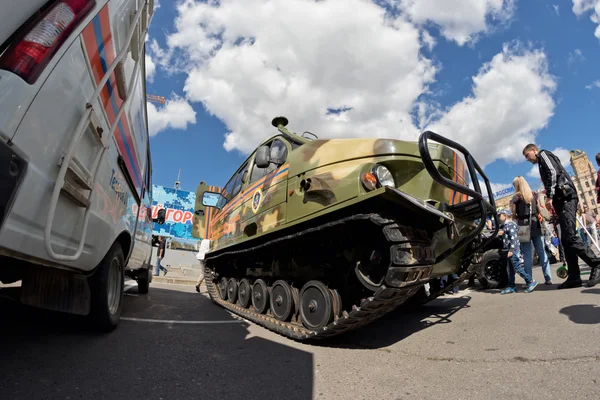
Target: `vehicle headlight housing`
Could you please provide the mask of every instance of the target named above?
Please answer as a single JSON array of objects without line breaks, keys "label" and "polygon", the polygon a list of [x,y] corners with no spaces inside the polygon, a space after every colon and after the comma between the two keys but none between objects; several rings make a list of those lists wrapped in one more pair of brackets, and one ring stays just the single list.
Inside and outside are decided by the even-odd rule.
[{"label": "vehicle headlight housing", "polygon": [[369,191],[375,190],[376,188],[388,186],[391,187],[395,187],[395,181],[391,172],[385,166],[378,164],[373,166],[370,172],[366,172],[362,174],[361,179],[363,184],[365,188]]},{"label": "vehicle headlight housing", "polygon": [[395,187],[395,181],[392,174],[389,169],[382,165],[374,165],[373,172],[377,179],[380,186],[384,187],[387,186],[391,187]]}]

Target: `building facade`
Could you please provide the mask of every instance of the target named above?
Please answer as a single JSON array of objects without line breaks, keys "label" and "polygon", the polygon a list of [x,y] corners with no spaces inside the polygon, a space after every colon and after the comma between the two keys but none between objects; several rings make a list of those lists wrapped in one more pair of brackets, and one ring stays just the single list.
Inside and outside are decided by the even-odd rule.
[{"label": "building facade", "polygon": [[580,150],[572,150],[570,153],[570,162],[574,172],[574,174],[571,178],[577,188],[581,210],[583,210],[583,206],[585,205],[597,215],[600,214],[600,208],[596,201],[595,182],[596,184],[597,173],[592,163],[585,152]]}]

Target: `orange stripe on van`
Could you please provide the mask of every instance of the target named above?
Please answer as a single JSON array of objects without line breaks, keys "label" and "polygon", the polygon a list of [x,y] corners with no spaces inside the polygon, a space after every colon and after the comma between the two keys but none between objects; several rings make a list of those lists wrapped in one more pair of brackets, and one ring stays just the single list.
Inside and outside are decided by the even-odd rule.
[{"label": "orange stripe on van", "polygon": [[[104,75],[100,59],[100,55],[97,48],[93,24],[89,23],[82,32],[82,35],[89,60],[92,72],[94,76],[96,85],[101,80]],[[110,121],[114,120],[114,114],[111,106],[109,106],[110,100],[108,89],[105,84],[100,93],[101,103],[106,111]]]},{"label": "orange stripe on van", "polygon": [[[115,59],[115,54],[110,26],[110,19],[107,5],[105,5],[88,25],[84,29],[82,35],[95,83],[98,84],[104,75],[105,71]],[[128,170],[134,182],[138,195],[142,191],[145,185],[133,138],[128,123],[125,112],[121,117],[114,134],[119,152],[123,157]],[[113,126],[116,122],[116,116],[119,108],[123,102],[119,97],[117,92],[115,74],[112,73],[100,93],[100,101],[106,113],[110,125]]]}]

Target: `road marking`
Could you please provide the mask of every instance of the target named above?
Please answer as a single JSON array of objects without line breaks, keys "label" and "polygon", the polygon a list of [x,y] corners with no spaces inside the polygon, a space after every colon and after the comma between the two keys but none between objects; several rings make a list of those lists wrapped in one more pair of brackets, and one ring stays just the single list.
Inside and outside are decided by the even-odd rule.
[{"label": "road marking", "polygon": [[232,320],[210,321],[206,321],[172,320],[150,319],[139,318],[127,317],[121,317],[121,320],[133,321],[138,322],[162,323],[175,324],[221,324],[240,323],[245,322],[242,320]]}]

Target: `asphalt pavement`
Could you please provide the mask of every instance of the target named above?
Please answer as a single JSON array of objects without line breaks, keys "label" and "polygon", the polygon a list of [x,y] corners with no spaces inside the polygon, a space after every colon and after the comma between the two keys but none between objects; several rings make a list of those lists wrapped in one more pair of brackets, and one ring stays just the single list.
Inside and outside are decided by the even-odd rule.
[{"label": "asphalt pavement", "polygon": [[[107,335],[94,334],[85,329],[80,318],[28,308],[0,299],[0,361],[0,397],[8,399],[230,399],[441,399],[590,399],[599,397],[600,361],[600,306],[600,287],[558,291],[555,286],[540,285],[532,294],[501,295],[498,290],[487,291],[465,290],[417,308],[399,309],[363,328],[319,345],[297,343],[238,318],[214,304],[203,294],[196,293],[193,286],[178,286],[153,283],[148,295],[138,294],[135,284],[128,286],[123,309],[123,319],[117,330]],[[9,297],[17,288],[0,289],[0,296]],[[541,273],[537,267],[533,273],[540,279]]]}]

